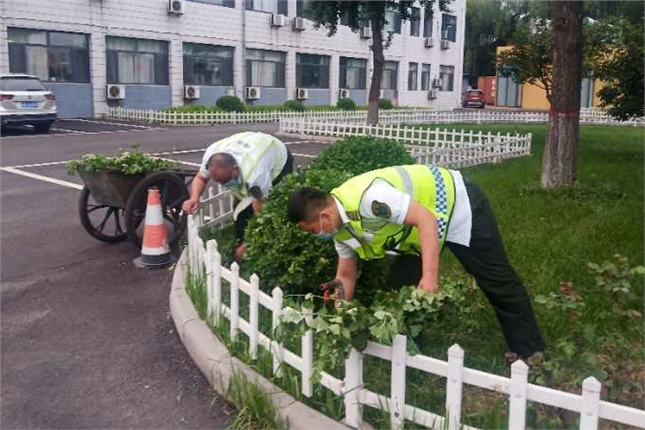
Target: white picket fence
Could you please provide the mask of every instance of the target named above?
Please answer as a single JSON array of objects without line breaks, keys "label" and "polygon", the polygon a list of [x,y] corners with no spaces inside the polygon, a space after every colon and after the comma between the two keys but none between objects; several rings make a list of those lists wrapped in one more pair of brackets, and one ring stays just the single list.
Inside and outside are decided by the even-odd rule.
[{"label": "white picket fence", "polygon": [[[388,412],[392,429],[400,429],[405,419],[433,429],[472,429],[461,425],[462,395],[464,385],[469,385],[509,396],[509,429],[522,430],[526,429],[526,410],[529,401],[564,409],[580,414],[580,430],[597,429],[601,419],[645,429],[645,411],[600,400],[601,383],[592,376],[584,380],[581,394],[568,393],[528,383],[528,366],[519,360],[511,366],[511,378],[504,377],[464,367],[464,350],[457,344],[448,349],[448,362],[421,355],[411,355],[406,352],[406,336],[398,335],[390,347],[370,341],[363,352],[352,349],[345,362],[345,377],[341,380],[323,371],[320,384],[345,400],[345,425],[356,428],[361,424],[363,405]],[[229,195],[221,194],[212,196],[201,204],[197,215],[189,216],[188,225],[189,264],[191,273],[206,277],[208,315],[217,326],[223,317],[230,321],[230,338],[235,339],[241,332],[249,338],[249,356],[256,360],[260,346],[272,354],[274,373],[279,375],[285,363],[301,374],[301,393],[310,398],[313,394],[314,334],[310,329],[301,337],[301,355],[296,354],[259,330],[259,305],[272,312],[272,329],[276,328],[284,311],[282,289],[274,287],[270,296],[259,289],[259,277],[253,274],[248,281],[240,277],[238,264],[234,263],[228,268],[222,266],[216,240],[209,240],[205,247],[199,235],[202,226],[221,222],[231,215],[220,210],[228,204]],[[445,416],[406,404],[406,368],[412,368],[434,375],[446,378]],[[389,397],[370,391],[364,384],[363,360],[366,355],[380,358],[391,362],[391,385]],[[240,292],[249,296],[249,317],[246,321],[240,314]],[[230,284],[229,305],[222,301],[222,280]]]},{"label": "white picket fence", "polygon": [[[347,111],[310,111],[298,112],[292,111],[238,112],[174,112],[116,107],[108,108],[108,118],[119,120],[177,125],[182,124],[208,124],[274,122],[288,118],[306,118],[312,120],[330,120],[343,123],[366,124],[367,110]],[[486,110],[437,110],[425,108],[405,108],[407,109],[379,110],[379,125],[396,124],[438,124],[473,123],[477,124],[492,123],[548,123],[548,112],[540,111]],[[644,126],[645,118],[637,118],[627,121],[618,121],[610,116],[604,111],[596,109],[580,109],[580,124],[592,124]]]},{"label": "white picket fence", "polygon": [[487,133],[470,131],[441,129],[420,129],[400,125],[376,126],[315,120],[303,118],[282,118],[280,122],[280,133],[314,137],[324,137],[333,139],[351,136],[367,136],[390,139],[402,143],[419,164],[433,164],[451,168],[459,168],[508,159],[526,155],[530,155],[532,134],[530,133],[524,135],[516,134]]}]

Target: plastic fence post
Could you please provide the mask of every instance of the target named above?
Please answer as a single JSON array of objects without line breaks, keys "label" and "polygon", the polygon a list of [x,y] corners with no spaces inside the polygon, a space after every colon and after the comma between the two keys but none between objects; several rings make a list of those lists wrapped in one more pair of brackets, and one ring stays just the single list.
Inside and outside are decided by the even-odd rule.
[{"label": "plastic fence post", "polygon": [[582,398],[582,409],[580,417],[580,429],[585,430],[598,429],[599,411],[601,384],[595,377],[588,377],[583,382],[582,389],[583,387]]},{"label": "plastic fence post", "polygon": [[525,430],[525,423],[527,400],[528,376],[529,367],[522,360],[518,360],[512,364],[511,369],[510,403],[509,408],[509,430]]},{"label": "plastic fence post", "polygon": [[211,266],[213,270],[213,280],[212,305],[213,303],[212,311],[213,319],[215,326],[219,326],[220,322],[221,314],[222,302],[221,275],[221,255],[216,248],[216,250],[212,256],[212,261]]},{"label": "plastic fence post", "polygon": [[457,344],[455,344],[448,349],[448,371],[446,395],[446,410],[449,430],[458,430],[460,427],[460,420],[462,396],[463,368],[464,350]]},{"label": "plastic fence post", "polygon": [[312,330],[307,330],[302,336],[301,342],[302,358],[302,394],[310,398],[313,394],[313,388],[311,379],[313,372],[313,334]]},{"label": "plastic fence post", "polygon": [[230,285],[230,337],[231,341],[234,341],[237,335],[239,323],[239,268],[238,264],[233,262],[230,269],[232,273],[232,281]]},{"label": "plastic fence post", "polygon": [[402,429],[405,418],[406,371],[407,339],[404,335],[397,335],[394,339],[392,347],[391,374],[391,388],[390,411],[390,420],[392,429]]},{"label": "plastic fence post", "polygon": [[[272,326],[274,333],[280,322],[280,317],[282,313],[283,299],[283,292],[279,287],[275,287],[272,291],[273,304],[272,315]],[[278,377],[282,376],[283,349],[281,344],[275,341],[272,342],[273,348],[272,352],[273,360],[273,374]]]},{"label": "plastic fence post", "polygon": [[250,355],[253,360],[257,359],[259,324],[259,279],[257,275],[253,274],[250,279],[251,286],[250,291],[250,299],[249,322],[250,326],[249,347],[249,351]]}]

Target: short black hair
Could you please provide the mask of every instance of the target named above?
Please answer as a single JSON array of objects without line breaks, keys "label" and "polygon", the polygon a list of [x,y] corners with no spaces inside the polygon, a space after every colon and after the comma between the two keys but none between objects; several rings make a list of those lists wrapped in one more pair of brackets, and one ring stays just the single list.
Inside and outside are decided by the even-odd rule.
[{"label": "short black hair", "polygon": [[317,212],[324,208],[326,206],[329,195],[328,193],[313,187],[302,187],[291,193],[287,207],[287,215],[289,220],[293,223],[298,223],[302,221],[310,221],[316,216]]},{"label": "short black hair", "polygon": [[223,152],[219,152],[212,155],[209,159],[207,163],[207,168],[214,164],[217,167],[233,167],[237,165],[235,158],[231,154]]}]

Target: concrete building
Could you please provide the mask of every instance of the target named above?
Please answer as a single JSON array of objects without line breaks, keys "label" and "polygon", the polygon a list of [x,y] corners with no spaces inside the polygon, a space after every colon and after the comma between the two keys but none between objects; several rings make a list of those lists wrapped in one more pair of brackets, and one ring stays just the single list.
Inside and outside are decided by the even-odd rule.
[{"label": "concrete building", "polygon": [[[351,98],[359,105],[366,105],[372,67],[369,34],[355,33],[341,24],[336,36],[329,38],[325,29],[314,30],[311,21],[303,18],[304,0],[1,0],[0,5],[0,73],[23,72],[38,75],[56,95],[61,117],[89,117],[105,115],[108,106],[159,109],[186,104],[214,105],[219,96],[231,93],[252,104],[273,105],[300,97],[305,105],[334,105],[340,95]],[[455,0],[450,5],[451,13],[441,13],[435,3],[433,15],[416,8],[412,21],[393,20],[385,29],[393,31],[393,42],[385,52],[387,63],[382,85],[384,97],[399,105],[450,108],[460,106],[464,44],[465,0]]]}]

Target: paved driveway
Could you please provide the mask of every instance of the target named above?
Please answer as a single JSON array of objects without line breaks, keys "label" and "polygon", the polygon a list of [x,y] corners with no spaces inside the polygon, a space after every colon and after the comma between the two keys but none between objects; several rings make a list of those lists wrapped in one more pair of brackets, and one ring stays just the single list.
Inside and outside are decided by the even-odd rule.
[{"label": "paved driveway", "polygon": [[[2,339],[0,374],[2,379],[0,419],[4,428],[223,428],[230,422],[228,405],[212,394],[205,379],[184,351],[168,313],[168,299],[171,271],[135,269],[131,262],[139,252],[128,243],[104,244],[91,237],[81,228],[76,207],[82,181],[65,173],[65,162],[89,152],[113,153],[138,141],[143,152],[158,153],[196,168],[207,144],[237,131],[253,129],[274,133],[277,129],[276,124],[173,127],[150,127],[143,125],[70,120],[57,123],[51,134],[39,135],[26,129],[5,131],[1,140],[0,195],[0,234],[2,238],[0,253],[0,332]],[[306,164],[323,148],[323,144],[285,138],[296,157],[296,164]]]}]

